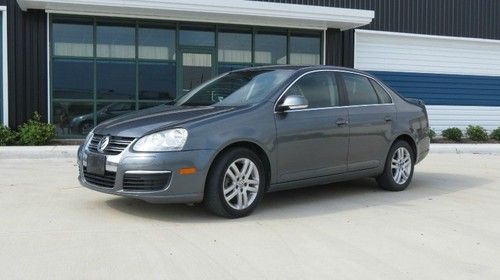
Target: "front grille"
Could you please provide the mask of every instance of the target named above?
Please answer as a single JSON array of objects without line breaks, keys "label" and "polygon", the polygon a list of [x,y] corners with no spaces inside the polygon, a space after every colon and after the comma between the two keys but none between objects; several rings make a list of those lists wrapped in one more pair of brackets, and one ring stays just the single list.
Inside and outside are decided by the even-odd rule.
[{"label": "front grille", "polygon": [[100,187],[109,188],[113,188],[115,183],[116,173],[107,171],[105,173],[103,176],[101,175],[92,174],[87,172],[86,167],[84,167],[83,170],[83,174],[86,182]]},{"label": "front grille", "polygon": [[171,175],[170,173],[164,173],[142,174],[133,174],[127,173],[124,175],[123,186],[123,190],[132,191],[154,191],[161,190],[167,187],[170,181]]},{"label": "front grille", "polygon": [[[114,136],[110,136],[110,140],[108,146],[103,150],[104,154],[111,155],[116,155],[120,154],[123,150],[129,146],[132,141],[136,138],[122,137]],[[94,135],[90,142],[88,147],[90,151],[94,152],[98,152],[97,148],[100,141],[104,136],[105,135]]]}]

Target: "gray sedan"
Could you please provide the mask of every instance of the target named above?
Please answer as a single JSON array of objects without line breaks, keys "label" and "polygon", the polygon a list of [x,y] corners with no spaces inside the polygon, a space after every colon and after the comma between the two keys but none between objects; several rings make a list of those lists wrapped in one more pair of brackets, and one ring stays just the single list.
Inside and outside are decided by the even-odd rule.
[{"label": "gray sedan", "polygon": [[219,215],[232,218],[246,216],[254,210],[266,192],[317,185],[363,177],[375,177],[381,188],[392,191],[403,191],[411,182],[415,165],[425,157],[429,150],[429,127],[426,109],[422,101],[403,98],[371,75],[353,69],[323,66],[311,67],[275,66],[253,68],[229,72],[199,86],[171,105],[163,105],[121,116],[98,125],[88,136],[78,153],[81,184],[96,191],[140,199],[157,203],[204,203],[209,210]]}]

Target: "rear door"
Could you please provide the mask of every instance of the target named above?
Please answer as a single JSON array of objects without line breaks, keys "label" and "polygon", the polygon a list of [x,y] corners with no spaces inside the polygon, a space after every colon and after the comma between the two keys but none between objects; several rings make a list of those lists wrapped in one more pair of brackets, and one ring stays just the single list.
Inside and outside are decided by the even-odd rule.
[{"label": "rear door", "polygon": [[276,113],[275,117],[277,130],[277,151],[278,181],[284,182],[346,172],[347,166],[348,132],[347,121],[347,108],[339,106],[341,102],[339,86],[334,72],[328,71],[319,71],[306,74],[294,83],[281,98],[278,103],[282,102],[287,95],[303,95],[308,101],[309,105],[307,109],[292,110]]},{"label": "rear door", "polygon": [[348,170],[353,171],[374,168],[385,164],[386,155],[392,138],[392,124],[397,115],[395,107],[390,97],[377,82],[366,76],[354,73],[342,73],[343,81],[343,87],[346,93],[348,101],[349,127],[350,138],[349,143]]}]

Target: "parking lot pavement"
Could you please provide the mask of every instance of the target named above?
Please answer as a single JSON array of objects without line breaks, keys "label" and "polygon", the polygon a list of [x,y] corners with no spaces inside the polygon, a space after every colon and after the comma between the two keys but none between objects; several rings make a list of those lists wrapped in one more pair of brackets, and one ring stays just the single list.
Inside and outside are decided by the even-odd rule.
[{"label": "parking lot pavement", "polygon": [[155,205],[94,192],[79,186],[76,179],[77,169],[73,160],[42,160],[0,159],[0,279],[30,278],[43,279],[93,279],[97,278],[148,279],[324,279],[334,277],[344,279],[500,279],[500,156],[464,154],[431,154],[416,170],[414,181],[406,192],[392,193],[379,190],[371,178],[310,188],[268,194],[253,216],[236,220],[225,220],[208,214],[201,206],[169,205]]}]

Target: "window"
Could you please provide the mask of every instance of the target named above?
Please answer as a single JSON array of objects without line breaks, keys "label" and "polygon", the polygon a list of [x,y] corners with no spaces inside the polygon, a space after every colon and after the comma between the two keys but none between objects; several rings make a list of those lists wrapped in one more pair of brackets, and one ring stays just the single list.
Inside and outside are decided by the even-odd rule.
[{"label": "window", "polygon": [[262,70],[254,71],[244,71],[232,73],[225,75],[191,91],[183,97],[176,103],[177,105],[198,106],[207,106],[211,105],[218,106],[240,106],[257,103],[267,97],[284,81],[292,75],[294,71],[290,70]]},{"label": "window", "polygon": [[346,87],[349,103],[351,105],[357,105],[378,104],[379,102],[377,95],[374,90],[374,89],[369,81],[366,77],[360,75],[347,73],[343,73],[342,75],[344,79]]},{"label": "window", "polygon": [[278,34],[262,34],[260,33],[255,35],[255,63],[260,64],[287,64],[287,36]]},{"label": "window", "polygon": [[169,29],[165,29],[157,27],[140,27],[138,30],[139,58],[141,59],[168,60],[175,60],[175,30]]},{"label": "window", "polygon": [[139,101],[149,101],[146,103],[140,103],[138,108],[143,108],[148,107],[149,103],[157,104],[159,100],[166,102],[176,98],[176,52],[175,48],[176,36],[176,30],[170,27],[166,27],[150,25],[141,25],[138,30],[139,57],[138,68],[138,97]]},{"label": "window", "polygon": [[337,106],[339,105],[339,93],[334,74],[331,72],[325,71],[323,72],[317,72],[305,75],[301,78],[287,91],[286,96],[291,95],[300,95],[305,97],[308,102],[308,108],[319,108]]},{"label": "window", "polygon": [[93,101],[54,101],[52,105],[52,122],[55,124],[58,135],[86,135],[94,126]]},{"label": "window", "polygon": [[55,56],[82,57],[92,57],[94,52],[93,37],[93,25],[91,21],[65,21],[62,20],[53,22],[52,29],[53,44],[52,48]]},{"label": "window", "polygon": [[139,103],[139,108],[138,108],[139,110],[146,109],[162,105],[166,105],[165,104],[164,102],[141,102],[143,103]]},{"label": "window", "polygon": [[222,31],[218,33],[218,61],[228,63],[252,63],[252,34],[248,33],[226,32]]},{"label": "window", "polygon": [[321,40],[319,36],[311,36],[306,35],[300,36],[301,35],[290,36],[290,64],[295,65],[316,65],[320,64]]},{"label": "window", "polygon": [[136,64],[132,62],[112,61],[98,61],[96,67],[96,77],[97,99],[127,99],[131,100],[135,99]]},{"label": "window", "polygon": [[125,22],[119,22],[113,19],[105,20],[93,17],[51,16],[51,100],[51,120],[56,125],[59,136],[83,137],[87,133],[97,124],[110,118],[142,108],[150,107],[170,101],[176,97],[176,60],[175,49],[177,32],[175,25],[147,21],[129,20]]},{"label": "window", "polygon": [[131,59],[135,58],[135,29],[133,26],[129,26],[105,24],[98,24],[96,29],[97,51],[97,56],[107,58],[127,58]]},{"label": "window", "polygon": [[238,70],[246,68],[251,67],[251,65],[247,65],[231,64],[219,64],[218,69],[218,73],[221,74],[236,70]]},{"label": "window", "polygon": [[98,103],[97,105],[96,120],[97,124],[112,118],[128,113],[135,111],[135,103],[131,102],[106,102],[102,103]]},{"label": "window", "polygon": [[392,103],[392,100],[390,96],[381,85],[377,82],[371,79],[370,80],[370,81],[374,88],[379,98],[380,102],[381,103],[383,104]]},{"label": "window", "polygon": [[144,100],[164,100],[166,101],[176,99],[176,90],[175,86],[176,76],[176,70],[175,63],[139,62],[139,99]]},{"label": "window", "polygon": [[53,78],[52,82],[53,98],[70,99],[93,99],[94,86],[93,67],[93,62],[89,60],[61,59],[54,59],[52,66],[52,70]]},{"label": "window", "polygon": [[215,46],[215,32],[211,30],[205,30],[197,28],[184,27],[180,32],[179,36],[179,43],[182,45],[195,46],[199,46],[210,47]]}]

